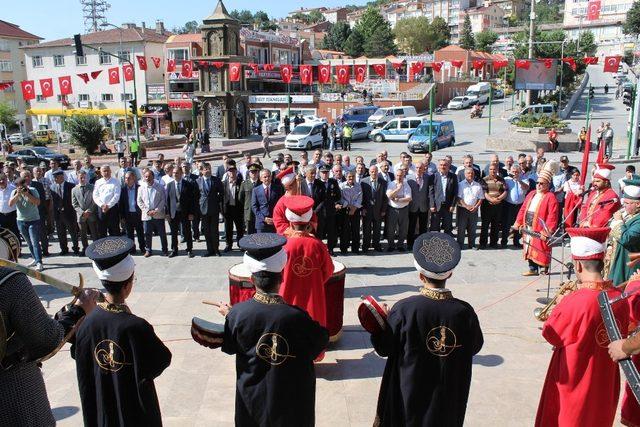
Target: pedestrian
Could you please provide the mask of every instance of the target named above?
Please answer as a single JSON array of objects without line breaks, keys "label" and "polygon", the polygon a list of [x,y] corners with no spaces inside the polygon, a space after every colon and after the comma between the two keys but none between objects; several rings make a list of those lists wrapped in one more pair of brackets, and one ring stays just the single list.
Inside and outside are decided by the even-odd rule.
[{"label": "pedestrian", "polygon": [[342,197],[340,204],[345,213],[344,223],[340,240],[340,249],[342,254],[346,254],[349,246],[353,254],[358,254],[360,246],[360,237],[361,211],[363,199],[362,185],[355,182],[355,171],[348,171],[346,177],[346,181],[340,184],[340,188]]},{"label": "pedestrian", "polygon": [[607,95],[609,90],[609,86],[606,82],[604,88],[604,94]]},{"label": "pedestrian", "polygon": [[503,177],[498,174],[498,165],[492,163],[489,167],[489,174],[481,181],[484,191],[484,199],[481,205],[481,224],[480,249],[485,249],[488,243],[491,248],[497,248],[500,231],[500,222],[503,216],[504,201],[508,194]]},{"label": "pedestrian", "polygon": [[193,239],[192,235],[191,222],[194,218],[194,213],[198,208],[198,196],[196,184],[189,180],[183,178],[184,174],[182,168],[176,167],[174,173],[174,179],[168,183],[166,188],[167,219],[169,222],[171,234],[171,249],[170,258],[178,255],[178,234],[182,233],[184,242],[186,243],[186,253],[189,258],[193,258]]},{"label": "pedestrian", "polygon": [[605,127],[605,122],[601,122],[600,126],[596,129],[596,139],[597,143],[596,146],[596,150],[599,151],[600,145],[602,141],[602,135],[604,132],[606,125]]},{"label": "pedestrian", "polygon": [[[513,225],[516,221],[517,215],[529,189],[530,182],[522,178],[522,170],[520,166],[513,164],[510,169],[510,174],[505,179],[505,183],[507,194],[503,209],[502,224],[501,245],[503,248],[507,247],[509,235],[511,234]],[[520,234],[518,230],[513,230],[513,243],[516,248],[520,248]]]},{"label": "pedestrian", "polygon": [[185,160],[188,164],[192,164],[193,162],[196,150],[195,144],[193,140],[193,138],[188,138],[182,150],[185,155]]},{"label": "pedestrian", "polygon": [[558,149],[559,144],[558,140],[558,136],[557,132],[555,128],[551,128],[549,132],[547,134],[551,152],[556,152]]},{"label": "pedestrian", "polygon": [[22,171],[20,177],[15,182],[16,189],[11,194],[9,201],[9,206],[15,206],[17,210],[17,224],[24,240],[26,241],[33,260],[28,266],[35,267],[39,271],[43,271],[42,254],[40,243],[40,220],[38,208],[40,201],[38,192],[35,188],[31,186],[31,175],[29,171]]},{"label": "pedestrian", "polygon": [[406,180],[407,168],[403,165],[396,171],[395,180],[389,183],[387,188],[386,195],[388,199],[387,222],[386,226],[388,247],[386,252],[392,252],[397,249],[400,253],[406,251],[405,242],[408,233],[409,211],[409,205],[412,200],[412,195],[411,188]]},{"label": "pedestrian", "polygon": [[612,157],[613,141],[614,136],[614,132],[609,121],[605,124],[605,128],[604,131],[602,135],[602,138],[605,144],[605,150],[606,154],[609,158]]},{"label": "pedestrian", "polygon": [[430,231],[439,231],[442,229],[447,234],[452,235],[453,223],[452,215],[455,208],[458,195],[458,181],[456,175],[450,171],[450,162],[445,158],[439,160],[438,165],[438,172],[430,176],[429,187],[429,199],[431,216],[430,227]]},{"label": "pedestrian", "polygon": [[118,160],[124,157],[125,156],[126,146],[126,142],[121,138],[117,138],[115,142],[114,143],[114,147],[116,151]]},{"label": "pedestrian", "polygon": [[457,242],[461,249],[465,249],[464,245],[465,235],[466,235],[469,249],[478,249],[475,243],[477,228],[477,224],[480,206],[485,198],[483,187],[474,178],[475,173],[473,168],[467,166],[464,170],[465,179],[458,183],[458,202],[456,219],[457,225]]},{"label": "pedestrian", "polygon": [[578,137],[579,147],[579,152],[583,152],[584,151],[587,137],[587,132],[585,127],[582,127]]},{"label": "pedestrian", "polygon": [[286,115],[283,120],[285,136],[286,134],[287,136],[290,132],[290,119],[288,115]]},{"label": "pedestrian", "polygon": [[335,151],[336,147],[337,131],[335,123],[331,123],[331,125],[329,131],[329,137],[330,141],[329,148],[330,151]]},{"label": "pedestrian", "polygon": [[66,181],[64,172],[61,169],[53,173],[54,181],[52,188],[52,195],[54,210],[54,218],[61,252],[61,256],[68,254],[67,237],[67,233],[71,235],[73,253],[77,256],[80,254],[78,242],[78,230],[76,213],[73,207],[71,195],[74,185]]},{"label": "pedestrian", "polygon": [[131,250],[132,255],[136,253],[135,240],[137,234],[138,244],[141,253],[146,253],[146,247],[143,222],[142,221],[142,212],[137,203],[138,194],[140,190],[140,186],[137,178],[134,172],[128,171],[125,175],[121,189],[120,202],[120,215],[123,229],[126,233],[126,235],[134,244]]},{"label": "pedestrian", "polygon": [[209,132],[210,131],[206,130],[203,133],[203,137],[202,144],[201,153],[205,153],[210,152],[210,137]]},{"label": "pedestrian", "polygon": [[268,132],[264,132],[266,133],[263,133],[262,142],[263,154],[262,158],[268,157],[271,158],[270,153],[270,147],[271,141]]},{"label": "pedestrian", "polygon": [[343,138],[342,136],[343,143],[342,141],[343,150],[347,151],[351,151],[351,142],[353,133],[353,129],[349,123],[347,121],[343,127],[343,132],[342,130]]},{"label": "pedestrian", "polygon": [[322,127],[322,132],[321,130],[322,138],[322,149],[327,149],[328,145],[328,137],[329,139],[328,132],[328,124],[326,123],[324,123]]},{"label": "pedestrian", "polygon": [[129,146],[129,148],[131,163],[133,167],[137,167],[139,158],[140,142],[137,138],[133,137],[132,136]]},{"label": "pedestrian", "polygon": [[14,184],[8,181],[6,174],[0,172],[0,227],[8,229],[18,237],[20,236],[17,224],[17,210],[16,206],[10,206],[9,201],[13,192],[16,188]]},{"label": "pedestrian", "polygon": [[235,166],[231,165],[227,170],[226,179],[224,183],[223,210],[224,224],[226,241],[226,245],[224,251],[226,253],[232,251],[234,224],[236,232],[236,242],[240,241],[244,234],[244,206],[241,194],[242,176],[239,176]]},{"label": "pedestrian", "polygon": [[202,226],[206,244],[206,252],[202,257],[207,257],[215,255],[220,256],[219,245],[219,216],[222,209],[223,197],[223,185],[220,179],[216,176],[212,176],[210,163],[203,163],[203,175],[197,179],[197,183],[200,197],[199,204]]}]

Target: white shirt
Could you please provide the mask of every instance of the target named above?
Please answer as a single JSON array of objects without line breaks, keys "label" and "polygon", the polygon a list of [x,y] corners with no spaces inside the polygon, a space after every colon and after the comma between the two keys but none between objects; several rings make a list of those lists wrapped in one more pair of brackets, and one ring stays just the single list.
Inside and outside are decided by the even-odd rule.
[{"label": "white shirt", "polygon": [[406,179],[402,182],[402,188],[393,196],[397,199],[408,197],[410,200],[400,202],[396,200],[393,200],[391,195],[396,189],[399,181],[395,180],[389,184],[387,192],[388,201],[388,205],[394,208],[401,209],[409,205],[411,201],[411,189]]},{"label": "white shirt", "polygon": [[75,185],[78,185],[79,183],[78,172],[74,170],[67,174],[66,179],[69,182]]},{"label": "white shirt", "polygon": [[0,213],[5,214],[13,212],[17,209],[15,205],[13,207],[9,206],[9,201],[11,194],[16,188],[12,183],[8,183],[5,189],[0,189]]},{"label": "white shirt", "polygon": [[462,199],[464,203],[468,206],[473,206],[480,200],[484,199],[484,191],[479,183],[475,181],[473,181],[470,183],[465,179],[458,184],[458,198]]},{"label": "white shirt", "polygon": [[106,205],[110,208],[114,207],[118,202],[120,197],[121,187],[119,181],[112,177],[108,180],[101,178],[95,182],[93,197],[94,202],[99,207]]},{"label": "white shirt", "polygon": [[[50,181],[52,183],[54,183],[53,171],[49,170],[45,172],[44,177]],[[67,181],[75,184],[77,183],[71,180],[70,181],[69,173],[65,171],[64,170],[65,177],[65,181]]]},{"label": "white shirt", "polygon": [[[412,163],[410,163],[407,170],[407,174],[412,173],[414,173],[415,175],[416,168],[414,164]],[[397,174],[398,170],[403,164],[402,160],[401,162],[396,163],[393,167],[393,170],[394,174]]]},{"label": "white shirt", "polygon": [[114,144],[114,148],[116,149],[117,153],[124,153],[124,152],[126,148],[126,144],[124,141],[116,140],[116,142]]},{"label": "white shirt", "polygon": [[161,178],[160,183],[166,190],[168,183],[174,180],[173,177],[172,177],[168,175],[163,175]]}]

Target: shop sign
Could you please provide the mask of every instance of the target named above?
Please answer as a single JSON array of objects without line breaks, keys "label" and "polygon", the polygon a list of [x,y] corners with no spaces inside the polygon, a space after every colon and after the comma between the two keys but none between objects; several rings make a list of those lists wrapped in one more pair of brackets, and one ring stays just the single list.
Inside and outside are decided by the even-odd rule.
[{"label": "shop sign", "polygon": [[[283,95],[255,95],[249,96],[249,102],[253,104],[287,104],[287,95],[285,94]],[[291,95],[292,101],[291,99],[292,104],[312,104],[314,101],[314,95]]]}]

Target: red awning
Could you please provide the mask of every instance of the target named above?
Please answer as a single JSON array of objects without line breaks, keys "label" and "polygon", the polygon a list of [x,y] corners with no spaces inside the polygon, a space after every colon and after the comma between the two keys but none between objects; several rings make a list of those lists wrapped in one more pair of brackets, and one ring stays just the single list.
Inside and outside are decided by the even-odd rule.
[{"label": "red awning", "polygon": [[178,100],[176,101],[170,101],[169,100],[168,105],[170,109],[179,109],[177,110],[184,109],[191,109],[192,107],[192,101],[190,100]]}]

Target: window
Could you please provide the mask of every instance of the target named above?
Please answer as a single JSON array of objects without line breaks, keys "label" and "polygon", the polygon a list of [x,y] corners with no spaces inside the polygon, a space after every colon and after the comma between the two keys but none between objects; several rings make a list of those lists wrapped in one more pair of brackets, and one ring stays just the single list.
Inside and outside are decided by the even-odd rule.
[{"label": "window", "polygon": [[87,65],[87,60],[86,56],[77,56],[75,57],[76,63],[76,65],[79,66],[83,65]]},{"label": "window", "polygon": [[411,120],[410,123],[410,128],[413,129],[417,128],[419,125],[420,127],[421,121],[419,120]]},{"label": "window", "polygon": [[403,108],[398,108],[400,109],[395,109],[394,112],[395,115],[403,115],[405,112]]},{"label": "window", "polygon": [[4,40],[0,40],[0,51],[4,51],[6,52],[10,51],[10,46],[9,41]]},{"label": "window", "polygon": [[120,100],[123,101],[129,101],[133,99],[133,94],[127,93],[125,94],[120,94]]},{"label": "window", "polygon": [[59,67],[65,66],[64,65],[64,56],[62,55],[53,55],[54,65],[54,66]]},{"label": "window", "polygon": [[410,127],[410,121],[408,120],[404,120],[400,121],[400,128],[403,129],[409,129]]},{"label": "window", "polygon": [[8,61],[0,60],[0,72],[9,72],[13,71],[13,67],[11,61]]},{"label": "window", "polygon": [[113,94],[102,94],[101,96],[101,100],[104,102],[109,102],[113,101]]},{"label": "window", "polygon": [[45,102],[46,100],[46,98],[45,97],[41,95],[37,95],[36,97],[36,101],[39,102]]},{"label": "window", "polygon": [[100,64],[103,65],[107,64],[111,64],[111,57],[108,53],[104,51],[100,51]]},{"label": "window", "polygon": [[33,56],[32,59],[32,65],[34,68],[39,67],[43,67],[43,63],[42,58],[41,56]]},{"label": "window", "polygon": [[174,59],[177,65],[181,65],[184,60],[188,60],[189,58],[188,53],[188,49],[173,49],[169,50],[169,57],[170,59]]},{"label": "window", "polygon": [[79,94],[78,96],[78,100],[82,102],[86,102],[90,100],[89,94]]},{"label": "window", "polygon": [[67,95],[57,95],[57,101],[59,102],[68,101],[68,99]]},{"label": "window", "polygon": [[121,57],[118,60],[120,64],[125,63],[127,63],[131,61],[130,57],[131,55],[130,51],[118,51],[117,54],[118,57]]}]

